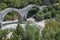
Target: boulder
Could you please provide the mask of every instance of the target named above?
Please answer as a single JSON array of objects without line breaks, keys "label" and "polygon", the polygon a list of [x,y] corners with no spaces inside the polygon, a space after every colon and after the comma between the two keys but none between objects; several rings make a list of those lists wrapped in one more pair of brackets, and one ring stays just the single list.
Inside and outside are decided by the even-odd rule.
[{"label": "boulder", "polygon": [[31,18],[27,19],[27,22],[30,23],[34,23],[35,21],[35,19],[34,18]]}]

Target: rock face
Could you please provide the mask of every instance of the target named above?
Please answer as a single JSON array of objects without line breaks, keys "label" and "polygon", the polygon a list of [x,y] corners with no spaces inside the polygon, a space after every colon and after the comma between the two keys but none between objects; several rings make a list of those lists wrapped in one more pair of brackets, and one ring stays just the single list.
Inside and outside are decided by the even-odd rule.
[{"label": "rock face", "polygon": [[20,20],[17,22],[22,23],[23,23],[23,19],[26,19],[27,17],[27,15],[30,9],[34,7],[36,7],[40,9],[41,10],[43,10],[44,7],[48,7],[46,6],[41,6],[30,4],[32,5],[29,5],[22,9],[11,8],[7,8],[1,12],[0,13],[0,27],[2,27],[3,18],[4,18],[7,13],[13,11],[17,12],[17,14],[19,18],[18,20]]}]

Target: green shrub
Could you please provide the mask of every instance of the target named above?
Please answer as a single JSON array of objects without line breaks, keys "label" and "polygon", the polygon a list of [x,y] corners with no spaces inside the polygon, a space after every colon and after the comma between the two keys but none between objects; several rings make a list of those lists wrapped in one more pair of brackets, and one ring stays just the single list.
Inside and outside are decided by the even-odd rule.
[{"label": "green shrub", "polygon": [[23,40],[24,38],[24,31],[22,27],[22,25],[21,27],[19,23],[16,29],[13,33],[12,35],[14,36],[10,39],[13,40]]},{"label": "green shrub", "polygon": [[60,14],[57,14],[55,18],[56,21],[60,22]]},{"label": "green shrub", "polygon": [[37,29],[37,25],[29,25],[29,24],[25,26],[25,30],[23,30],[22,26],[18,25],[15,31],[13,31],[13,35],[12,33],[13,36],[9,39],[12,40],[40,40],[40,31],[38,27]]},{"label": "green shrub", "polygon": [[48,8],[46,7],[42,10],[44,13],[48,12]]},{"label": "green shrub", "polygon": [[60,30],[55,36],[55,40],[60,40]]},{"label": "green shrub", "polygon": [[46,15],[42,12],[40,11],[36,13],[36,16],[35,16],[38,21],[43,20],[44,19],[44,15]]},{"label": "green shrub", "polygon": [[44,15],[45,19],[52,18],[52,16],[51,12],[46,12],[45,17]]},{"label": "green shrub", "polygon": [[50,11],[54,8],[52,7],[54,6],[50,5],[47,7],[49,12]]},{"label": "green shrub", "polygon": [[4,30],[0,30],[0,40],[6,40],[7,37],[5,36],[10,32],[6,29]]},{"label": "green shrub", "polygon": [[50,20],[46,21],[45,27],[43,31],[42,32],[42,40],[55,40],[55,36],[57,32],[58,33],[60,30],[60,23],[57,22],[53,20]]},{"label": "green shrub", "polygon": [[27,25],[25,26],[26,34],[26,40],[40,40],[40,31],[38,27],[37,29],[37,25]]}]

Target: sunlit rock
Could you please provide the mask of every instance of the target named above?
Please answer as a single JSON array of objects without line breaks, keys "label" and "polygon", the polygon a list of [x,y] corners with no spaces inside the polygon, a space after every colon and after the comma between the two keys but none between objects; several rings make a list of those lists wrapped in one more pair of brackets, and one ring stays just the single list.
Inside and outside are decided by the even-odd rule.
[{"label": "sunlit rock", "polygon": [[28,20],[27,18],[27,23],[34,23],[35,21],[35,19],[33,18],[29,18]]}]

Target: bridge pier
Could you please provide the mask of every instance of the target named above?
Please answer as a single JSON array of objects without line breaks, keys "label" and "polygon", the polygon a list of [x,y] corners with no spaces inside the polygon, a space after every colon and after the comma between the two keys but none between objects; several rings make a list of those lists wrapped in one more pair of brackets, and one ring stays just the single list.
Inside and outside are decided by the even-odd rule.
[{"label": "bridge pier", "polygon": [[1,29],[3,25],[2,26],[2,21],[0,19],[0,29]]},{"label": "bridge pier", "polygon": [[18,24],[23,23],[23,20],[19,19],[18,22]]},{"label": "bridge pier", "polygon": [[27,16],[25,14],[23,17],[23,21],[26,21],[27,20]]}]

